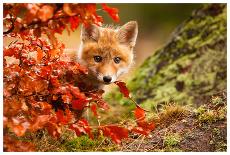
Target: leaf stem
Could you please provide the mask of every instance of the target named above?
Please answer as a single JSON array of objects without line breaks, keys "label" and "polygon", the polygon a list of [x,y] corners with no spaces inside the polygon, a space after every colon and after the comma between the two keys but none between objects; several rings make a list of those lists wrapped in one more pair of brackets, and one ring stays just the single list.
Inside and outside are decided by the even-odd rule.
[{"label": "leaf stem", "polygon": [[146,112],[151,112],[148,110],[146,110],[141,107],[140,106],[132,97],[129,97],[130,100],[138,107],[142,109]]}]

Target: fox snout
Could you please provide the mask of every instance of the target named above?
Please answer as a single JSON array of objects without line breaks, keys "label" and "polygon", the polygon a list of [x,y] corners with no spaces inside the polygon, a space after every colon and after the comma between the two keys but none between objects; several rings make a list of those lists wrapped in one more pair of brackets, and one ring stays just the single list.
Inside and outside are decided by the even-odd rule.
[{"label": "fox snout", "polygon": [[104,75],[103,80],[105,83],[110,83],[112,79],[112,77],[110,76],[105,76]]},{"label": "fox snout", "polygon": [[89,67],[89,68],[94,76],[96,77],[98,82],[105,84],[109,84],[114,82],[116,81],[118,76],[119,76],[117,70],[119,68],[116,68],[107,64],[101,65],[103,64],[97,64],[97,65]]}]

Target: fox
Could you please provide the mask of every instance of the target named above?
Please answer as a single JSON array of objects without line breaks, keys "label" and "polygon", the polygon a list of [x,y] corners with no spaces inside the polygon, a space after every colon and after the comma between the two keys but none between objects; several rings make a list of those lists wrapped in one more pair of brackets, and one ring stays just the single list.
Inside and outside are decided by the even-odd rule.
[{"label": "fox", "polygon": [[136,21],[130,21],[123,25],[118,27],[108,26],[100,27],[94,24],[86,26],[82,26],[81,31],[81,38],[80,36],[81,41],[78,56],[78,61],[83,65],[87,67],[89,71],[88,72],[87,78],[85,78],[86,83],[90,83],[93,88],[98,89],[103,89],[104,86],[110,84],[114,82],[123,74],[127,73],[132,65],[134,61],[134,49],[138,33],[138,25]]}]

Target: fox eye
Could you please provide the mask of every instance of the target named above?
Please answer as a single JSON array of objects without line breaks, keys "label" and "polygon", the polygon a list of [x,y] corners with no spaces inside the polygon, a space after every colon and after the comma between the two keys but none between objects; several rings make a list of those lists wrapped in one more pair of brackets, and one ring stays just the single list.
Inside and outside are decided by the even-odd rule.
[{"label": "fox eye", "polygon": [[102,57],[100,56],[94,56],[94,61],[97,62],[101,62],[102,61]]},{"label": "fox eye", "polygon": [[120,57],[116,57],[115,56],[114,61],[116,64],[120,63],[121,58]]}]

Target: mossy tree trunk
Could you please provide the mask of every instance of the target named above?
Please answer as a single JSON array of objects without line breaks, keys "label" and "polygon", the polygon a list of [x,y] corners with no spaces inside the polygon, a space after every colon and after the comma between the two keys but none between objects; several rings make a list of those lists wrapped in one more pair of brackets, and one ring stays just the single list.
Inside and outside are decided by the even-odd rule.
[{"label": "mossy tree trunk", "polygon": [[172,35],[172,37],[165,46],[157,51],[151,56],[139,67],[134,76],[128,83],[128,87],[131,91],[133,98],[139,103],[151,107],[157,104],[173,101],[182,104],[200,104],[204,103],[207,97],[218,92],[226,89],[227,79],[226,80],[227,66],[227,51],[226,47],[227,33],[227,25],[226,16],[227,4],[206,4],[201,8],[192,13],[191,17],[179,26]]}]

